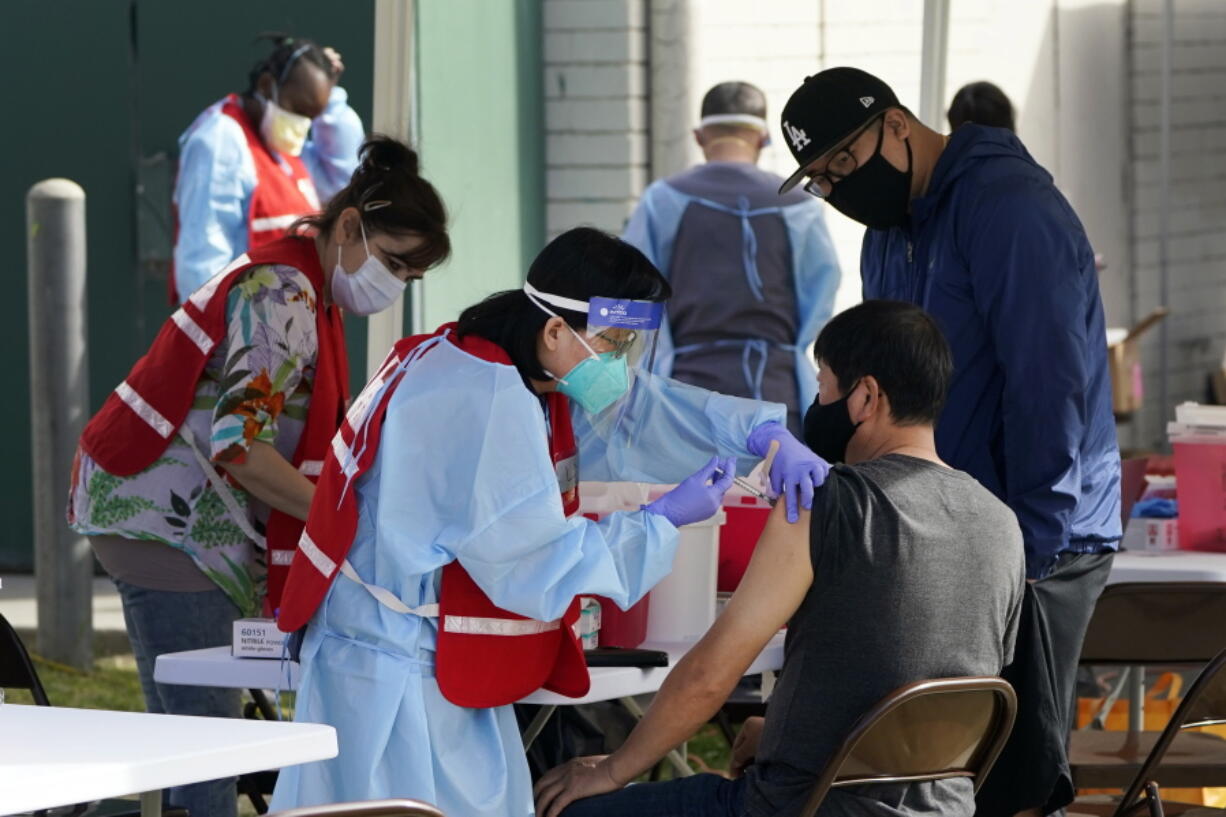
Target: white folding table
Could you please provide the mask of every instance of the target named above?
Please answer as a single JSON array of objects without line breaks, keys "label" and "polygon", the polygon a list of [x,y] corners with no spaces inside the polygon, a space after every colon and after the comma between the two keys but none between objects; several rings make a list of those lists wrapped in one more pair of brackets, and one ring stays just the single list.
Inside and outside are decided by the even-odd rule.
[{"label": "white folding table", "polygon": [[1201,581],[1226,583],[1226,553],[1180,551],[1162,552],[1124,551],[1115,555],[1107,584],[1131,582]]},{"label": "white folding table", "polygon": [[328,725],[184,716],[9,704],[0,705],[0,814],[11,814],[139,793],[143,817],[157,817],[161,812],[161,789],[336,757],[336,731]]},{"label": "white folding table", "polygon": [[[1114,557],[1107,584],[1115,584],[1138,582],[1226,582],[1226,553],[1177,550],[1164,552],[1130,551],[1119,552]],[[1108,696],[1104,711],[1108,711],[1121,691],[1126,692],[1129,705],[1129,725],[1144,723],[1144,669],[1140,667],[1129,667],[1117,686]]]},{"label": "white folding table", "polygon": [[[270,659],[234,658],[227,646],[159,655],[155,661],[154,679],[160,683],[262,690],[295,691],[301,670],[296,662]],[[657,692],[671,670],[695,643],[644,643],[641,648],[666,651],[669,655],[669,666],[648,668],[628,667],[598,667],[590,669],[591,687],[588,694],[581,698],[570,698],[539,689],[519,702],[543,706],[524,733],[525,746],[529,746],[559,706],[609,701],[618,701],[639,719],[643,713],[634,696]],[[783,667],[784,635],[780,633],[774,637],[746,671],[746,675],[773,673]],[[692,774],[680,753],[673,751],[668,758],[680,774]]]}]

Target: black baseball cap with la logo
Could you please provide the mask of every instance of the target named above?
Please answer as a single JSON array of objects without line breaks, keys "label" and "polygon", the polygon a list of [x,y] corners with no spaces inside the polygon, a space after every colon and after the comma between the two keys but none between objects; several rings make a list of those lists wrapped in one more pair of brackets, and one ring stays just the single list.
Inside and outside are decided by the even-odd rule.
[{"label": "black baseball cap with la logo", "polygon": [[783,136],[800,167],[780,187],[781,194],[790,190],[803,180],[807,167],[871,120],[888,109],[901,106],[887,83],[864,71],[849,67],[835,67],[808,77],[789,99],[781,114]]}]

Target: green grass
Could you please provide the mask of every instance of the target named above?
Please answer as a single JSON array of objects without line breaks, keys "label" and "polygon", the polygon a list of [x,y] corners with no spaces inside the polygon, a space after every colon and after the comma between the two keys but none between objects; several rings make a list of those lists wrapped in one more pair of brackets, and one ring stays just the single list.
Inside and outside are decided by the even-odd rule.
[{"label": "green grass", "polygon": [[726,772],[729,767],[731,756],[730,748],[719,729],[714,724],[706,724],[687,744],[689,762],[697,771]]},{"label": "green grass", "polygon": [[[96,658],[93,670],[85,672],[32,655],[36,670],[52,705],[77,708],[131,711],[144,711],[145,707],[134,658],[129,654]],[[5,701],[15,703],[33,703],[30,692],[23,690],[6,690]]]}]

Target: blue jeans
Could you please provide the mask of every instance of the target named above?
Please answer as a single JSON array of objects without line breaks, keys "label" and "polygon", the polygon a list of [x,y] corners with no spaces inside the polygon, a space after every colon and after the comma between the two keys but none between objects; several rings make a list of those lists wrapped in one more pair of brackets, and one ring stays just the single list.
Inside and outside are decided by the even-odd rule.
[{"label": "blue jeans", "polygon": [[[194,592],[161,591],[140,587],[116,580],[123,607],[125,623],[136,661],[147,710],[152,713],[220,717],[237,717],[241,715],[239,690],[219,688],[161,684],[152,680],[156,656],[166,653],[228,645],[232,639],[232,624],[239,616],[239,610],[221,590]],[[236,777],[171,788],[164,800],[188,809],[192,817],[237,817]]]},{"label": "blue jeans", "polygon": [[746,781],[744,777],[731,780],[712,774],[699,774],[694,776],[662,782],[633,784],[615,792],[574,802],[562,813],[562,817],[624,817],[629,814],[638,817],[741,817]]}]

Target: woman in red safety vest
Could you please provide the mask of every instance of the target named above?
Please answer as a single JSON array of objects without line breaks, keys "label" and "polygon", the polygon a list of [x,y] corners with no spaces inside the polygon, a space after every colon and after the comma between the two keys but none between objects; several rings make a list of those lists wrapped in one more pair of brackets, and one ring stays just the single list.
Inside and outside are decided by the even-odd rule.
[{"label": "woman in red safety vest", "polygon": [[[238,691],[153,683],[152,670],[159,654],[229,644],[234,620],[273,609],[308,512],[328,446],[341,424],[349,396],[342,312],[370,315],[395,303],[409,281],[444,259],[449,251],[444,207],[434,187],[419,175],[417,153],[393,139],[374,136],[361,147],[359,168],[323,213],[302,219],[288,235],[239,256],[194,293],[164,324],[152,345],[84,428],[73,467],[68,519],[74,530],[87,535],[99,560],[117,584],[149,711],[176,714],[238,716]],[[171,800],[197,814],[225,817],[236,813],[233,780],[172,789]]]},{"label": "woman in red safety vest", "polygon": [[[305,627],[295,718],[335,726],[340,749],[336,759],[282,769],[271,807],[275,811],[306,805],[408,796],[435,803],[446,813],[471,817],[531,817],[532,783],[511,704],[541,687],[576,698],[589,690],[587,667],[574,628],[581,593],[607,597],[625,610],[671,570],[678,527],[711,517],[737,471],[746,473],[760,458],[750,438],[786,433],[784,406],[720,395],[650,375],[650,357],[670,285],[637,249],[596,229],[576,228],[555,238],[533,262],[523,288],[493,295],[433,333],[402,339],[355,401],[331,447],[280,604],[279,627],[288,632]],[[579,515],[579,480],[682,483],[650,504],[594,522]]]},{"label": "woman in red safety vest", "polygon": [[306,39],[276,34],[261,37],[273,41],[273,50],[250,71],[247,91],[229,94],[201,112],[179,138],[180,152],[174,195],[176,229],[172,275],[168,279],[170,302],[177,306],[233,258],[285,235],[288,227],[300,217],[313,214],[348,182],[357,165],[357,151],[363,140],[363,126],[356,112],[349,106],[346,91],[337,84],[344,69],[339,53]]}]

